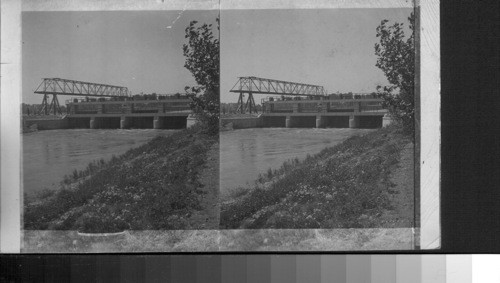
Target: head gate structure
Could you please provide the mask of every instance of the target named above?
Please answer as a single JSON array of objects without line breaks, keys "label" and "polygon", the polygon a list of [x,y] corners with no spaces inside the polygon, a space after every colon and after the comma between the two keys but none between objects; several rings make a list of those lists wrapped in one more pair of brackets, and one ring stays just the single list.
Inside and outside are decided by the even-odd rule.
[{"label": "head gate structure", "polygon": [[[299,83],[277,80],[256,77],[252,76],[248,77],[240,77],[236,83],[230,91],[230,92],[239,93],[238,106],[237,111],[241,113],[249,113],[256,112],[256,104],[253,95],[254,93],[261,94],[266,94],[298,96],[321,97],[326,96],[326,92],[323,86]],[[248,93],[247,101],[244,103],[244,93]]]}]

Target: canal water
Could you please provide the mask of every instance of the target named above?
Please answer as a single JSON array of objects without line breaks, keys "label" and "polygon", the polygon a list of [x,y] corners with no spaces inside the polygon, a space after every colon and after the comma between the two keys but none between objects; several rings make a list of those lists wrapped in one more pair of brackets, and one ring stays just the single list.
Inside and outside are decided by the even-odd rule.
[{"label": "canal water", "polygon": [[157,135],[167,135],[176,131],[174,130],[158,130],[148,129],[116,130],[67,129],[63,130],[49,130],[23,134],[22,139],[23,149],[23,191],[27,193],[31,193],[45,188],[50,189],[57,189],[59,183],[63,180],[64,176],[72,173],[74,169],[80,170],[85,168],[91,161],[101,159],[108,160],[114,155],[119,155],[126,152],[129,149],[136,147],[145,143]]},{"label": "canal water", "polygon": [[281,166],[283,162],[296,157],[302,160],[309,154],[319,153],[323,148],[335,145],[351,136],[361,134],[367,133],[374,130],[368,129],[330,128],[325,129],[305,128],[254,128],[222,132],[220,138],[220,178],[221,194],[224,196],[229,191],[236,188],[252,186],[260,173],[266,173],[269,168],[277,169]]}]

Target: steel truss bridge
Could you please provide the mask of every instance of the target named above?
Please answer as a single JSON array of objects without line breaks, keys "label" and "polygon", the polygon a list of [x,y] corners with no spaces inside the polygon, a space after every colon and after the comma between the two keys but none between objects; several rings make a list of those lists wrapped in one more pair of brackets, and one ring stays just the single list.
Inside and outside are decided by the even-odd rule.
[{"label": "steel truss bridge", "polygon": [[[43,114],[48,115],[52,112],[55,116],[57,113],[62,114],[57,96],[61,95],[95,97],[130,97],[130,92],[127,87],[115,86],[111,85],[94,83],[71,80],[56,78],[44,78],[42,82],[35,91],[34,93],[43,94],[42,107],[39,114]],[[49,104],[49,98],[52,94],[52,100]]]},{"label": "steel truss bridge", "polygon": [[[320,97],[326,96],[326,92],[323,86],[307,84],[285,81],[262,78],[251,76],[249,77],[240,77],[236,83],[230,91],[230,92],[239,93],[238,106],[237,110],[241,113],[256,111],[256,107],[253,95],[254,93],[261,94],[266,94],[299,96]],[[248,97],[246,103],[244,101],[244,93],[248,93]]]}]

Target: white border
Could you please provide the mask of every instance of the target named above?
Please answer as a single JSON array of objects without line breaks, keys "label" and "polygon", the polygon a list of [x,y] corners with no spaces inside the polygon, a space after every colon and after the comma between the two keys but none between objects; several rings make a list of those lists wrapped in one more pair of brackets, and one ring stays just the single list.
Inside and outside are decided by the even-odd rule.
[{"label": "white border", "polygon": [[16,253],[20,251],[21,235],[21,201],[20,186],[21,153],[20,148],[21,144],[20,125],[21,69],[21,2],[14,0],[1,0],[1,15],[1,75],[0,82],[1,86],[0,115],[0,135],[1,165],[0,178],[1,182],[0,201],[0,253]]},{"label": "white border", "polygon": [[440,24],[439,1],[435,0],[427,0],[421,1],[420,52],[421,57],[420,66],[420,101],[421,117],[420,121],[421,125],[420,180],[420,190],[421,194],[420,203],[421,210],[420,215],[421,222],[420,231],[420,244],[422,249],[435,249],[441,247],[440,224],[440,151],[441,139],[440,130],[441,126],[440,115],[440,84],[441,80],[440,73]]}]

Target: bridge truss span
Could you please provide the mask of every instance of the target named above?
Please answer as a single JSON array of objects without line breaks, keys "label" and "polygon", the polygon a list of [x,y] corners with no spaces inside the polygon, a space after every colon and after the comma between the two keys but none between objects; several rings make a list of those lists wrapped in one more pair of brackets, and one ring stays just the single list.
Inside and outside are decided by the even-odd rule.
[{"label": "bridge truss span", "polygon": [[[52,112],[55,114],[61,114],[61,111],[57,95],[82,96],[91,97],[130,97],[130,92],[127,87],[115,86],[111,85],[94,83],[72,80],[56,78],[44,78],[41,84],[37,88],[34,93],[44,95],[42,102],[41,114],[47,115]],[[49,104],[49,96],[52,95],[52,100]]]},{"label": "bridge truss span", "polygon": [[[238,107],[238,111],[244,114],[247,110],[250,114],[255,108],[255,102],[252,94],[271,94],[275,95],[298,96],[321,97],[326,96],[326,92],[323,86],[299,83],[286,81],[262,78],[251,76],[249,77],[239,77],[236,83],[230,91],[234,93],[239,93]],[[243,93],[248,93],[248,98],[245,104]]]},{"label": "bridge truss span", "polygon": [[39,86],[35,92],[39,94],[56,94],[61,95],[84,96],[109,97],[126,97],[130,96],[130,92],[129,92],[127,87],[115,86],[111,85],[94,83],[71,80],[56,78],[44,78],[42,82]]},{"label": "bridge truss span", "polygon": [[229,92],[247,92],[265,94],[289,95],[304,96],[325,96],[326,92],[323,86],[299,83],[277,80],[254,77],[239,77],[238,81],[235,85]]}]

